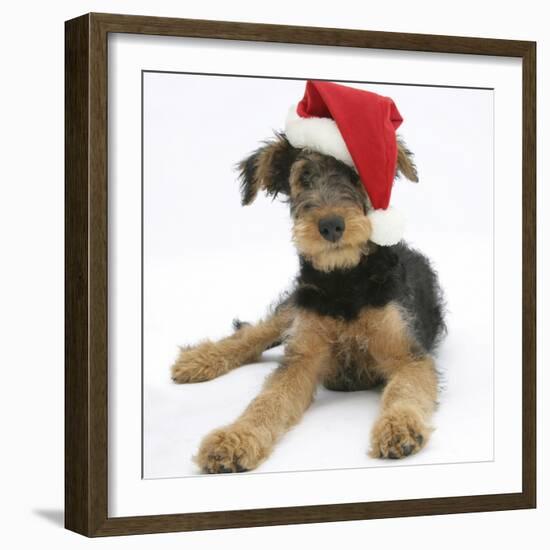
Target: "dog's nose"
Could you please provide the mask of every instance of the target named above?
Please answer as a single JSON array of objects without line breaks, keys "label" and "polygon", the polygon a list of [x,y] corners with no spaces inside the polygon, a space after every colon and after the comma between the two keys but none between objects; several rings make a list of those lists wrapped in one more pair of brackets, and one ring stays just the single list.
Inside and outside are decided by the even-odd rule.
[{"label": "dog's nose", "polygon": [[343,217],[336,215],[332,215],[323,218],[319,220],[318,224],[318,228],[320,233],[325,240],[332,242],[336,242],[340,240],[344,232],[345,228],[345,222]]}]

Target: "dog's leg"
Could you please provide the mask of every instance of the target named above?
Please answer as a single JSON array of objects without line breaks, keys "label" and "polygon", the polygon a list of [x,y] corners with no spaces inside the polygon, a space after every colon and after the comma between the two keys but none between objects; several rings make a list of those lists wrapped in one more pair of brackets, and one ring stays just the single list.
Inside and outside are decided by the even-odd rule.
[{"label": "dog's leg", "polygon": [[292,426],[298,422],[313,399],[320,372],[328,359],[329,346],[326,340],[316,331],[297,329],[287,344],[284,363],[268,377],[262,391],[250,404],[236,421],[228,426],[214,431],[205,437],[195,458],[196,462],[205,473],[222,473],[246,471],[256,468],[270,453],[277,440]]},{"label": "dog's leg", "polygon": [[255,325],[243,325],[232,335],[216,342],[208,341],[203,342],[194,347],[182,348],[180,353],[171,370],[173,380],[178,383],[190,383],[210,380],[228,372],[244,364],[251,363],[258,360],[262,352],[280,340],[292,321],[294,311],[289,307],[279,309],[271,316]]},{"label": "dog's leg", "polygon": [[430,426],[430,419],[435,406],[437,391],[437,378],[432,357],[426,356],[413,361],[388,363],[384,367],[388,381],[382,396],[382,406],[380,415],[371,432],[371,456],[386,458],[401,458],[419,451],[426,443],[432,430]]},{"label": "dog's leg", "polygon": [[429,355],[421,354],[411,337],[410,332],[397,306],[389,305],[370,317],[369,351],[377,362],[377,370],[386,381],[386,386],[383,392],[380,415],[371,432],[371,457],[402,458],[418,451],[426,444],[431,433],[430,419],[436,404],[438,384],[434,361]]}]

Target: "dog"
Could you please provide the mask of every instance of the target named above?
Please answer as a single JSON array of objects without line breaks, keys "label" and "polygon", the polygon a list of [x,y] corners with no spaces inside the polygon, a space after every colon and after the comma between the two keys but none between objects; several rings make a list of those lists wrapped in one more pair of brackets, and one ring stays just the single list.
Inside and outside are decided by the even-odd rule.
[{"label": "dog", "polygon": [[[257,362],[263,351],[284,342],[284,359],[266,380],[262,391],[235,421],[205,436],[194,459],[204,473],[229,473],[253,470],[268,457],[278,440],[293,426],[297,424],[312,401],[318,384],[335,391],[365,390],[383,384],[380,413],[371,430],[369,455],[377,458],[400,459],[418,452],[428,443],[432,431],[431,418],[438,397],[438,375],[433,354],[445,330],[443,298],[436,273],[426,257],[402,241],[388,247],[372,243],[371,202],[359,175],[350,165],[332,156],[303,147],[294,147],[284,132],[276,134],[239,164],[243,206],[252,203],[261,190],[272,196],[284,196],[288,202],[293,225],[292,236],[299,258],[299,271],[292,289],[282,297],[263,320],[253,325],[236,322],[234,334],[216,342],[206,341],[193,347],[182,348],[171,370],[173,382],[184,384],[211,380],[245,364]],[[397,137],[397,157],[394,176],[419,181],[412,154],[401,139]]]}]

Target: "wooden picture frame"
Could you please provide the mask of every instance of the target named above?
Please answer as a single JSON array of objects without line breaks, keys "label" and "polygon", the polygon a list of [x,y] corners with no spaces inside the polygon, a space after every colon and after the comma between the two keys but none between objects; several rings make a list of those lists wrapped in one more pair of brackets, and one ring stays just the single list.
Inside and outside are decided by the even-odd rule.
[{"label": "wooden picture frame", "polygon": [[[66,128],[65,192],[66,338],[65,373],[65,528],[89,536],[98,536],[353,520],[530,508],[536,507],[536,101],[536,46],[535,42],[259,24],[104,14],[88,14],[66,22],[65,30]],[[517,493],[326,505],[130,517],[108,517],[108,415],[107,392],[108,355],[107,343],[108,305],[107,126],[107,38],[109,33],[117,33],[350,47],[521,58],[523,79],[522,194],[523,233],[522,404],[523,412],[522,491]]]}]

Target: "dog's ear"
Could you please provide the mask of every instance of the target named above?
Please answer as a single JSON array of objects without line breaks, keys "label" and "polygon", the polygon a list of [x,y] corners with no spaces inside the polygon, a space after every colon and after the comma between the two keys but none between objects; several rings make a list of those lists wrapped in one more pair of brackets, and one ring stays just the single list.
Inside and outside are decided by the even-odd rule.
[{"label": "dog's ear", "polygon": [[275,198],[278,193],[290,194],[289,176],[291,167],[297,157],[298,149],[294,148],[283,134],[276,134],[275,138],[266,142],[257,150],[238,164],[239,174],[241,183],[242,205],[248,205],[253,201],[260,190],[264,190]]},{"label": "dog's ear", "polygon": [[402,175],[412,182],[418,182],[418,177],[416,167],[412,159],[413,155],[411,151],[407,147],[404,141],[399,136],[397,139],[397,148],[398,152],[397,159],[397,173]]}]

